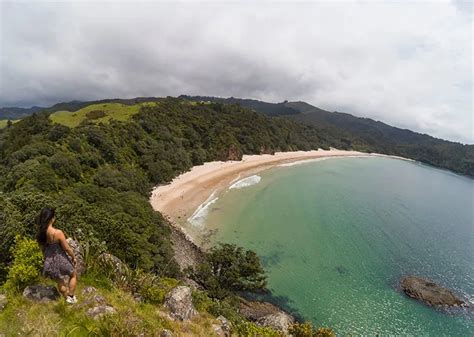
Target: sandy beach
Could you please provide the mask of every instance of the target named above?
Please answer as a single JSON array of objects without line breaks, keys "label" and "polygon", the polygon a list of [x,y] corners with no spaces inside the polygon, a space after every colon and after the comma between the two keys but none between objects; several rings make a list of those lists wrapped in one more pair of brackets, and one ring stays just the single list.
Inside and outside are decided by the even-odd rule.
[{"label": "sandy beach", "polygon": [[174,179],[171,183],[155,187],[150,198],[150,203],[155,210],[159,211],[173,222],[179,224],[183,224],[194,212],[197,208],[209,198],[213,193],[217,194],[227,187],[233,182],[250,176],[277,165],[327,157],[373,156],[377,154],[369,154],[355,151],[333,150],[322,150],[287,152],[279,152],[272,155],[268,154],[260,155],[244,155],[241,161],[223,161],[208,162],[202,165],[193,167],[190,171],[182,174]]}]

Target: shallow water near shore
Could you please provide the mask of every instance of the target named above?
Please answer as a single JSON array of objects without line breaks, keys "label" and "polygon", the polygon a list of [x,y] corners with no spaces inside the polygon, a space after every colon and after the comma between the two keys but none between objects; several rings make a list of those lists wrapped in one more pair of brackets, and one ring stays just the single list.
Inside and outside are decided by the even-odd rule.
[{"label": "shallow water near shore", "polygon": [[287,167],[277,167],[258,174],[261,179],[253,179],[254,184],[224,191],[210,207],[203,228],[195,228],[189,223],[186,230],[199,241],[211,233],[210,242],[232,242],[254,250],[262,257],[268,274],[268,285],[274,295],[287,299],[286,305],[294,309],[306,320],[310,320],[318,326],[330,326],[340,335],[434,335],[466,336],[474,334],[473,311],[459,309],[448,312],[433,309],[403,295],[398,288],[399,279],[405,275],[421,275],[455,291],[474,304],[474,180],[416,163],[393,159],[372,157],[368,158],[337,158]]}]

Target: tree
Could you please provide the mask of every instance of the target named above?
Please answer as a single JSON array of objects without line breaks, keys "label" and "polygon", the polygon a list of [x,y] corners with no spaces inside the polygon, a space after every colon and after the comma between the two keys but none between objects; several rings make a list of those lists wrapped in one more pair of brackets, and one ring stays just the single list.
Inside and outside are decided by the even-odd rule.
[{"label": "tree", "polygon": [[265,289],[266,283],[266,277],[259,258],[255,252],[250,250],[245,251],[244,249],[233,244],[221,244],[212,248],[205,256],[204,262],[200,264],[194,269],[189,270],[191,277],[209,291],[211,296],[217,298],[224,298],[232,291],[253,291]]}]

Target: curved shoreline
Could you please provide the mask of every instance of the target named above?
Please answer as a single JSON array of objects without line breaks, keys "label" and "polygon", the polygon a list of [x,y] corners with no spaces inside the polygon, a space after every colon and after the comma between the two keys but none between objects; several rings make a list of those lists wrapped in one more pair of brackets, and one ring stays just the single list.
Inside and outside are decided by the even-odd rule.
[{"label": "curved shoreline", "polygon": [[152,191],[150,198],[150,202],[154,210],[160,212],[171,222],[181,227],[206,200],[213,194],[217,195],[237,180],[243,179],[267,169],[280,165],[293,164],[297,162],[304,162],[322,158],[345,157],[388,157],[405,160],[411,160],[406,158],[377,154],[371,154],[354,151],[348,151],[331,149],[327,150],[300,151],[290,152],[279,152],[272,155],[268,154],[258,155],[244,155],[241,161],[220,161],[208,162],[198,166],[194,166],[191,170],[178,176],[169,184],[156,186]]}]

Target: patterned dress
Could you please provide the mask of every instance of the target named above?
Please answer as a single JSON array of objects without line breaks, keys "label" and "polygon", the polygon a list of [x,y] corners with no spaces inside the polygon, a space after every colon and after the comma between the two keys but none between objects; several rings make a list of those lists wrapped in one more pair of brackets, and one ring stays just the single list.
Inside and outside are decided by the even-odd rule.
[{"label": "patterned dress", "polygon": [[44,276],[57,280],[58,279],[62,279],[66,276],[70,276],[74,271],[74,267],[71,261],[61,246],[59,242],[54,243],[45,245],[44,253],[45,257],[43,272]]}]

